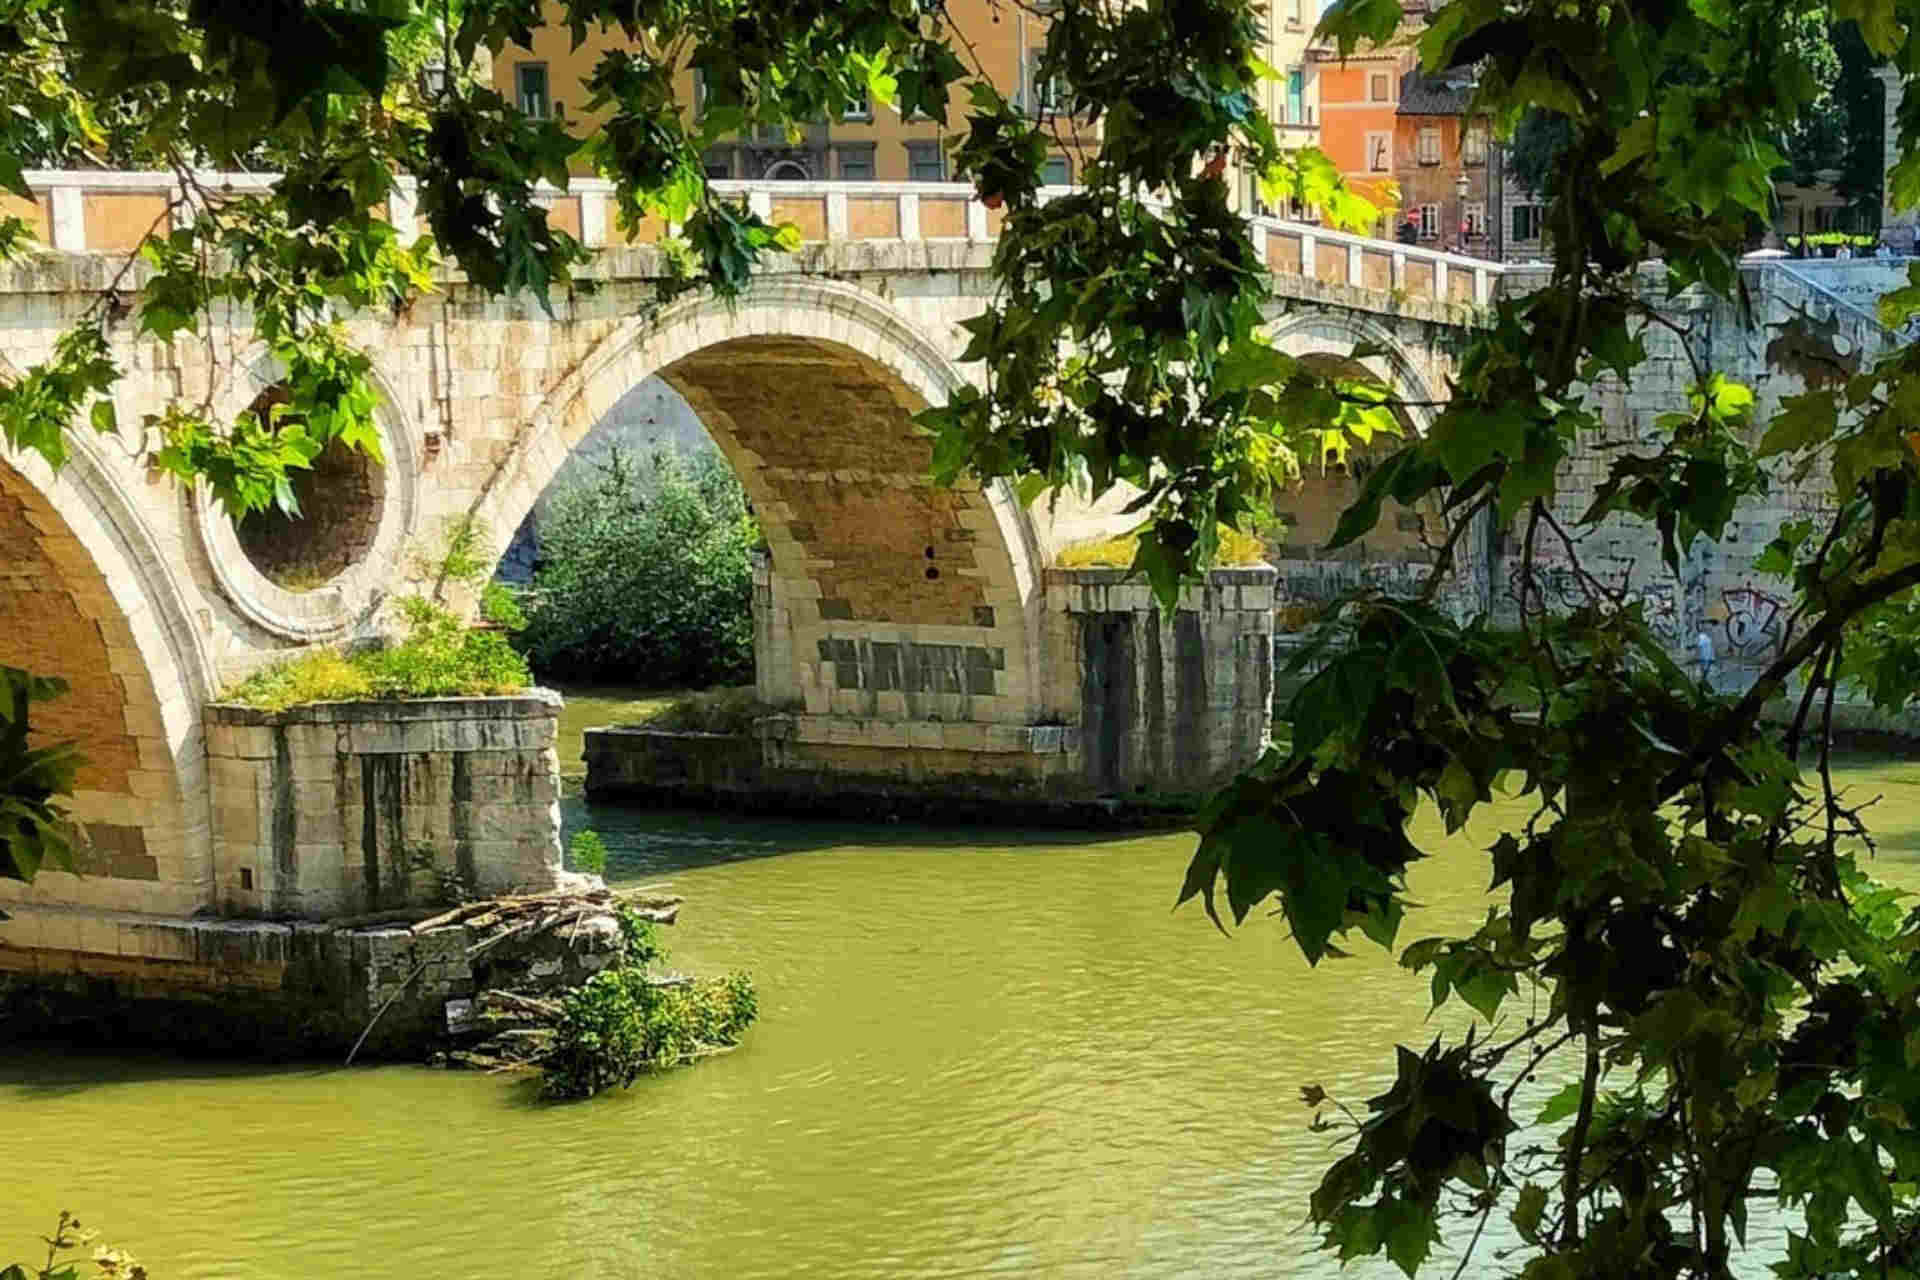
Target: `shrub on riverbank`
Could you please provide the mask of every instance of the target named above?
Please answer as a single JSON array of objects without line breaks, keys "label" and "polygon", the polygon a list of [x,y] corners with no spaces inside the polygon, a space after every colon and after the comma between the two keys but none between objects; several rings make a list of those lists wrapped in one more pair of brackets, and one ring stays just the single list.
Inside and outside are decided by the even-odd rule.
[{"label": "shrub on riverbank", "polygon": [[774,709],[758,701],[757,691],[752,685],[698,691],[672,699],[641,719],[627,722],[631,725],[667,731],[721,734],[741,734],[750,732],[756,720],[771,713]]},{"label": "shrub on riverbank", "polygon": [[610,455],[596,481],[567,490],[553,500],[540,526],[541,562],[525,605],[528,625],[515,641],[542,678],[565,682],[610,682],[661,687],[738,684],[752,677],[751,554],[760,537],[741,485],[722,458],[660,451],[641,461],[617,451]]},{"label": "shrub on riverbank", "polygon": [[402,601],[409,633],[399,644],[349,655],[336,650],[320,650],[259,670],[225,692],[225,700],[270,711],[316,702],[398,698],[496,695],[518,692],[530,686],[531,674],[525,661],[499,632],[469,630],[449,611],[417,596]]}]

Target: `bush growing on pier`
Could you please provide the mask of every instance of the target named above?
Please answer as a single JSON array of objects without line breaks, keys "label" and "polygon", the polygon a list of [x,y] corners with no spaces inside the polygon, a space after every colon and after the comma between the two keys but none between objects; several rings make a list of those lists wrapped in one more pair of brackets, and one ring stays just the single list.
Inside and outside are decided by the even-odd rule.
[{"label": "bush growing on pier", "polygon": [[565,681],[641,683],[651,687],[684,687],[742,683],[752,674],[751,554],[760,537],[741,485],[722,458],[657,451],[642,461],[615,450],[595,481],[568,489],[555,498],[541,524],[542,558],[518,643],[542,677]]},{"label": "bush growing on pier", "polygon": [[226,699],[268,711],[316,702],[398,698],[497,695],[518,692],[532,683],[527,664],[500,632],[469,630],[449,611],[418,596],[401,602],[409,625],[406,639],[389,647],[350,655],[334,650],[321,650],[259,670],[226,692]]},{"label": "bush growing on pier", "polygon": [[738,973],[706,980],[651,973],[648,967],[666,957],[653,926],[623,910],[619,919],[627,945],[622,962],[567,994],[556,1026],[553,1047],[543,1062],[543,1092],[555,1099],[587,1098],[610,1088],[629,1086],[644,1073],[669,1069],[735,1046],[757,1016],[757,998],[750,976]]}]

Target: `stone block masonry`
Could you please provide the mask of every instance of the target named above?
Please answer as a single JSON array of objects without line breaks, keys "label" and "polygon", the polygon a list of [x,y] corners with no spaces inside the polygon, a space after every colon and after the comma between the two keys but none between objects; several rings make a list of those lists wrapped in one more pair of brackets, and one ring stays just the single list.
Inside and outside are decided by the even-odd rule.
[{"label": "stone block masonry", "polygon": [[1076,673],[1081,785],[1099,794],[1203,792],[1223,782],[1258,757],[1270,738],[1276,569],[1260,566],[1212,570],[1201,583],[1184,588],[1175,611],[1160,614],[1146,582],[1119,569],[1049,570],[1046,576],[1048,662],[1058,671]]},{"label": "stone block masonry", "polygon": [[10,906],[0,922],[0,1043],[50,1033],[120,1045],[137,1043],[278,1058],[339,1057],[357,1045],[362,1058],[420,1058],[460,1031],[476,992],[490,987],[545,991],[568,989],[615,960],[621,935],[611,916],[582,921],[564,937],[535,935],[494,946],[476,946],[476,930],[459,921],[418,932],[404,925],[354,926],[353,922],[274,922],[180,918],[54,906]]},{"label": "stone block masonry", "polygon": [[543,690],[522,696],[317,704],[274,713],[221,703],[207,709],[207,746],[215,798],[214,855],[217,905],[226,914],[316,919],[436,903],[455,890],[485,894],[552,889],[561,875],[558,762],[554,747],[560,698]]}]

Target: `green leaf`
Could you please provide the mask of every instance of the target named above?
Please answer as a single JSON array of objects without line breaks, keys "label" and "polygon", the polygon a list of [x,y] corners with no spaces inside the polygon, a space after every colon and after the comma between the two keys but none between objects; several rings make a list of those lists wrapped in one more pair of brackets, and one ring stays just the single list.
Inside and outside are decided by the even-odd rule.
[{"label": "green leaf", "polygon": [[1577,1081],[1565,1085],[1550,1098],[1536,1118],[1535,1124],[1542,1126],[1555,1124],[1572,1116],[1578,1111],[1582,1094],[1581,1084]]},{"label": "green leaf", "polygon": [[1757,451],[1759,457],[1770,457],[1823,444],[1833,436],[1838,426],[1838,408],[1832,393],[1816,390],[1782,398],[1780,410],[1769,424]]},{"label": "green leaf", "polygon": [[1547,1204],[1547,1192],[1545,1188],[1529,1182],[1520,1189],[1515,1205],[1510,1214],[1510,1219],[1522,1239],[1531,1244],[1540,1244],[1539,1226]]},{"label": "green leaf", "polygon": [[1438,1227],[1433,1211],[1429,1206],[1410,1200],[1398,1201],[1398,1211],[1388,1227],[1385,1237],[1386,1252],[1391,1260],[1409,1277],[1413,1277],[1439,1239]]}]

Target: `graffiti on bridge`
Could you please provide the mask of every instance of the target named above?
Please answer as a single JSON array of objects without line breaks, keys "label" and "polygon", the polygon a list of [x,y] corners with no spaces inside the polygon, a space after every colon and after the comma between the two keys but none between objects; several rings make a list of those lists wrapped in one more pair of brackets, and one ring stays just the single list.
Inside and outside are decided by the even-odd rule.
[{"label": "graffiti on bridge", "polygon": [[1630,585],[1633,561],[1627,556],[1610,556],[1611,564],[1594,573],[1575,569],[1570,563],[1554,562],[1514,566],[1509,575],[1509,595],[1527,617],[1539,617],[1551,613],[1565,614],[1592,604],[1607,609],[1638,607],[1651,633],[1664,646],[1678,648],[1688,643],[1703,616],[1706,592],[1704,576],[1695,572],[1679,580],[1663,579],[1637,586]]},{"label": "graffiti on bridge", "polygon": [[1783,642],[1789,610],[1786,600],[1761,590],[1748,586],[1722,590],[1722,602],[1725,609],[1724,630],[1726,649],[1729,656],[1752,660],[1771,658],[1777,654]]}]

